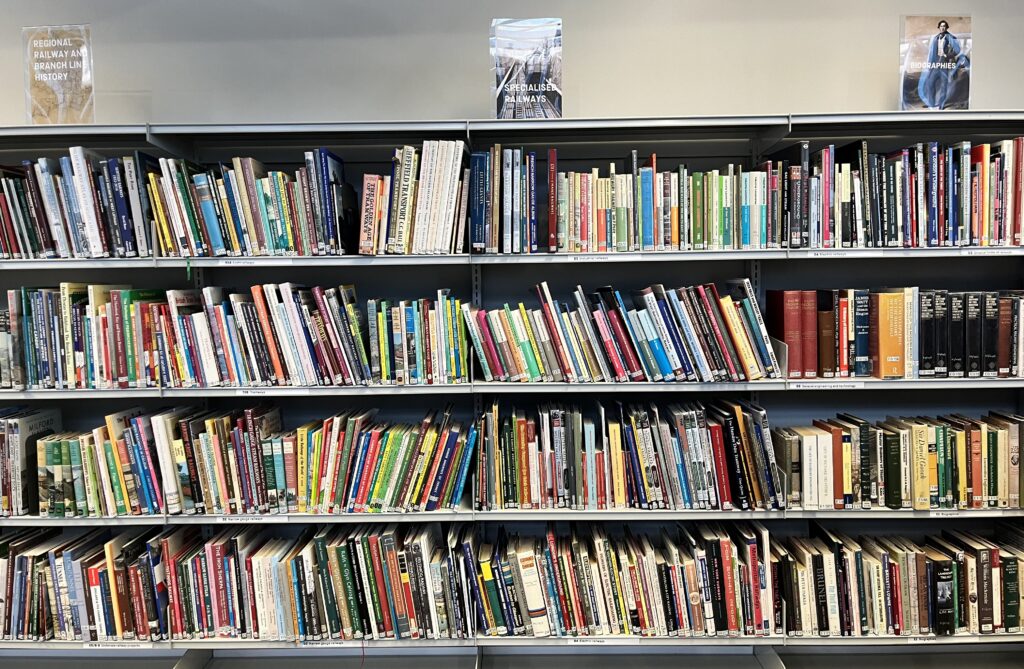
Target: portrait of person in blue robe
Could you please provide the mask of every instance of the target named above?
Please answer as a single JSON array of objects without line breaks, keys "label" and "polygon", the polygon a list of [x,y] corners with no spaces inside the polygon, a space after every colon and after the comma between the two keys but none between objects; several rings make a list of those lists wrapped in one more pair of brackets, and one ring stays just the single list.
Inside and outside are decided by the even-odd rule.
[{"label": "portrait of person in blue robe", "polygon": [[955,78],[960,70],[969,68],[969,59],[965,56],[959,39],[949,31],[949,24],[944,19],[937,24],[938,32],[929,42],[927,59],[928,67],[922,71],[918,86],[918,95],[926,107],[933,109],[945,109],[955,89]]}]

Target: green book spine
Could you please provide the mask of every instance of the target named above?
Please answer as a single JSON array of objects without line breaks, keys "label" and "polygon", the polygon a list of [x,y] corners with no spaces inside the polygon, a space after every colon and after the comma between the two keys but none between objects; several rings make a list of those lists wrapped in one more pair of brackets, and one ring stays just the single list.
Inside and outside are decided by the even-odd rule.
[{"label": "green book spine", "polygon": [[347,424],[345,432],[345,436],[343,444],[339,470],[336,474],[338,478],[335,493],[334,506],[344,511],[347,506],[347,501],[345,498],[348,492],[346,488],[347,469],[353,446],[357,437],[355,434],[354,421],[349,420]]},{"label": "green book spine", "polygon": [[695,249],[703,249],[705,245],[704,198],[704,186],[703,188],[704,177],[703,173],[695,172],[691,177],[691,219],[693,222],[693,228],[692,232]]},{"label": "green book spine", "polygon": [[120,483],[120,475],[114,457],[112,444],[109,440],[105,440],[103,446],[105,455],[105,459],[108,467],[108,473],[113,491],[117,516],[128,514]]},{"label": "green book spine", "polygon": [[401,492],[402,484],[408,476],[410,468],[418,455],[416,448],[419,439],[420,429],[417,427],[406,432],[405,437],[408,441],[406,449],[401,461],[398,474],[396,478],[397,484],[390,497],[384,501],[386,508],[395,508],[403,501],[397,497]]},{"label": "green book spine", "polygon": [[49,437],[45,442],[45,493],[50,517],[63,516],[63,508],[57,509],[58,498],[63,496],[57,493],[61,483],[59,476],[59,441]]},{"label": "green book spine", "polygon": [[458,477],[458,473],[461,468],[460,464],[463,459],[467,441],[466,433],[460,433],[452,460],[452,464],[449,469],[449,475],[439,498],[438,508],[450,506],[454,503],[456,507],[459,500],[452,500],[451,497],[454,491],[455,482]]},{"label": "green book spine", "polygon": [[508,630],[498,595],[497,591],[497,587],[494,579],[500,577],[500,573],[495,574],[489,565],[486,565],[487,569],[485,573],[490,573],[490,578],[483,578],[486,593],[495,623],[499,635],[504,634],[503,630]]},{"label": "green book spine", "polygon": [[370,597],[376,619],[378,622],[379,632],[378,636],[383,637],[382,631],[384,618],[381,598],[383,594],[378,592],[372,564],[372,556],[369,543],[369,539],[366,535],[359,539],[362,549],[362,563],[361,568],[368,574]]},{"label": "green book spine", "polygon": [[315,557],[315,567],[323,598],[323,607],[326,612],[328,627],[330,638],[337,638],[341,637],[342,625],[334,585],[329,573],[329,561],[326,542],[326,538],[318,535],[313,542]]},{"label": "green book spine", "polygon": [[88,515],[88,507],[86,491],[86,474],[83,468],[83,461],[80,440],[76,438],[67,440],[72,475],[75,505],[75,516],[82,516]]},{"label": "green book spine", "polygon": [[67,439],[61,439],[54,442],[56,465],[55,470],[55,484],[57,488],[56,504],[57,504],[57,516],[74,516],[74,497],[73,478],[69,445]]},{"label": "green book spine", "polygon": [[945,469],[947,454],[946,450],[947,444],[944,427],[940,425],[935,426],[936,436],[936,456],[937,478],[937,506],[940,508],[946,508],[946,474]]},{"label": "green book spine", "polygon": [[528,368],[530,376],[530,380],[535,382],[541,380],[540,370],[536,359],[533,354],[532,347],[523,337],[523,333],[516,327],[512,312],[507,303],[503,307],[516,344],[522,353]]},{"label": "green book spine", "polygon": [[987,492],[987,506],[992,507],[996,507],[998,503],[998,433],[994,430],[990,429],[987,433]]},{"label": "green book spine", "polygon": [[256,199],[259,212],[260,222],[263,228],[264,232],[268,255],[277,255],[276,233],[272,230],[271,223],[272,203],[268,201],[269,197],[269,179],[265,177],[254,181],[256,189]]},{"label": "green book spine", "polygon": [[266,478],[266,491],[267,501],[269,509],[277,509],[278,505],[277,500],[277,484],[273,450],[273,438],[266,438],[261,441],[261,447],[263,462],[263,466]]},{"label": "green book spine", "polygon": [[380,497],[388,482],[400,441],[399,437],[394,429],[386,431],[382,438],[386,439],[383,451],[383,457],[379,459],[373,471],[367,499],[367,511],[380,511]]},{"label": "green book spine", "polygon": [[344,542],[336,548],[344,591],[345,600],[352,626],[353,638],[362,638],[366,633],[362,626],[362,614],[359,607],[350,552],[347,542]]},{"label": "green book spine", "polygon": [[186,171],[184,164],[179,164],[176,174],[178,182],[177,184],[180,196],[184,206],[187,222],[192,232],[197,246],[205,246],[204,239],[198,226],[197,215],[193,205],[192,194],[187,182]]}]

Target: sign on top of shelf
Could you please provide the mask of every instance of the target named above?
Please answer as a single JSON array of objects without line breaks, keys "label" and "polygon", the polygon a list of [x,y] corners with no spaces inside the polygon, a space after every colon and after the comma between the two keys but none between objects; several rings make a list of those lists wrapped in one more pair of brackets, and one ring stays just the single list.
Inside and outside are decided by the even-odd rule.
[{"label": "sign on top of shelf", "polygon": [[538,18],[534,19],[494,19],[491,24],[490,43],[493,76],[492,93],[495,105],[495,116],[499,119],[562,118],[562,20],[557,18]]},{"label": "sign on top of shelf", "polygon": [[947,109],[969,109],[972,39],[970,16],[902,16],[900,52],[900,110]]},{"label": "sign on top of shelf", "polygon": [[74,25],[25,27],[22,31],[25,68],[25,87],[27,122],[34,124],[90,124],[94,122],[94,73],[93,69],[90,25]]}]

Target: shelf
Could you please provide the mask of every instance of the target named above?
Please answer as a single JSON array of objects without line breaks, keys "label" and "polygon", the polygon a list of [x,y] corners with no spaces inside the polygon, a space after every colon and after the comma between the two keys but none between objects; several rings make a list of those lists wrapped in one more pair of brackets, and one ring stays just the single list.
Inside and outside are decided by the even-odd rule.
[{"label": "shelf", "polygon": [[474,522],[488,522],[605,521],[636,522],[707,521],[762,520],[782,519],[788,516],[782,511],[739,511],[703,510],[653,510],[631,509],[587,510],[557,509],[508,509],[510,510],[476,511],[473,517]]},{"label": "shelf", "polygon": [[246,388],[230,387],[192,388],[167,388],[162,390],[162,396],[168,397],[208,398],[219,397],[243,397],[264,396],[275,397],[298,396],[366,396],[389,395],[447,395],[470,394],[474,391],[471,383],[456,384],[367,386],[317,386],[313,387],[271,386]]},{"label": "shelf", "polygon": [[148,388],[142,389],[130,388],[128,389],[49,389],[27,390],[0,390],[0,402],[10,400],[42,400],[65,399],[96,399],[117,398],[121,399],[154,398],[161,396],[161,388]]},{"label": "shelf", "polygon": [[118,526],[125,525],[177,526],[188,525],[238,525],[243,524],[266,525],[297,524],[302,525],[333,524],[388,523],[471,522],[475,514],[467,506],[457,510],[446,509],[437,511],[324,514],[241,514],[229,515],[207,514],[175,515],[148,515],[105,517],[43,518],[32,516],[0,517],[0,527],[45,526],[68,527]]},{"label": "shelf", "polygon": [[792,391],[878,390],[928,390],[957,389],[962,390],[1000,388],[1024,388],[1024,378],[991,378],[899,379],[885,380],[870,378],[859,377],[855,378],[821,379],[804,381],[790,380],[786,382],[786,389]]},{"label": "shelf", "polygon": [[556,383],[474,382],[473,387],[474,392],[487,392],[507,394],[522,393],[566,394],[611,392],[620,393],[685,392],[755,392],[765,390],[785,390],[786,382],[782,380],[733,383],[649,382],[614,383],[603,382],[589,383]]},{"label": "shelf", "polygon": [[862,248],[718,250],[655,252],[597,253],[469,254],[347,256],[257,256],[182,258],[97,258],[0,260],[0,270],[19,271],[105,269],[181,269],[190,266],[195,268],[312,267],[409,267],[430,266],[572,264],[614,264],[660,262],[767,261],[833,259],[977,258],[1024,257],[1024,247],[1002,246],[998,247]]}]

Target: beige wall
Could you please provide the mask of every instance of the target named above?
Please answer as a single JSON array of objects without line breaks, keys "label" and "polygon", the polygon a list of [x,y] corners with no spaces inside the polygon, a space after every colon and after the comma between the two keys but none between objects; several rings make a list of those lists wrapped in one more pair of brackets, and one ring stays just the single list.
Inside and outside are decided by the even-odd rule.
[{"label": "beige wall", "polygon": [[897,100],[899,16],[908,13],[972,13],[975,40],[972,109],[1024,109],[1024,3],[1020,0],[858,0],[851,2],[803,0],[520,0],[514,1],[310,0],[7,0],[0,15],[0,91],[0,124],[21,124],[25,121],[20,28],[26,25],[92,23],[98,122],[261,122],[490,117],[488,31],[491,17],[560,16],[564,22],[564,109],[567,117],[865,111],[894,110]]}]

